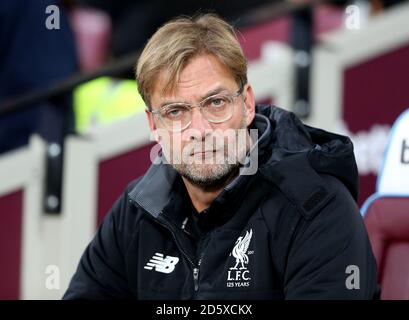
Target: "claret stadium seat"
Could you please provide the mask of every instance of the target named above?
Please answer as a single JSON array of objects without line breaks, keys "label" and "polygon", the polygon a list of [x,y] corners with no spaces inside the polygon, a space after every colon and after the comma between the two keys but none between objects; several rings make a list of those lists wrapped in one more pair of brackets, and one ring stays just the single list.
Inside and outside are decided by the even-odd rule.
[{"label": "claret stadium seat", "polygon": [[409,110],[406,110],[396,121],[391,131],[381,171],[378,176],[376,193],[367,199],[363,207],[362,212],[373,250],[378,266],[378,277],[381,288],[381,299],[409,299]]}]

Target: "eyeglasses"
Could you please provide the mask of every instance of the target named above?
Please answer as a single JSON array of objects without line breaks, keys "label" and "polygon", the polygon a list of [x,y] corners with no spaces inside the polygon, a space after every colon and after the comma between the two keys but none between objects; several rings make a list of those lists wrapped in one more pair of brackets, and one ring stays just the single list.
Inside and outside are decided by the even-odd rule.
[{"label": "eyeglasses", "polygon": [[235,99],[241,95],[243,91],[243,86],[235,93],[231,95],[222,93],[210,96],[206,98],[197,104],[181,103],[171,103],[162,107],[158,110],[149,110],[150,113],[158,116],[163,124],[169,131],[176,132],[180,132],[186,129],[191,124],[192,118],[192,109],[198,107],[206,120],[212,123],[221,123],[227,121],[232,117],[234,108]]}]

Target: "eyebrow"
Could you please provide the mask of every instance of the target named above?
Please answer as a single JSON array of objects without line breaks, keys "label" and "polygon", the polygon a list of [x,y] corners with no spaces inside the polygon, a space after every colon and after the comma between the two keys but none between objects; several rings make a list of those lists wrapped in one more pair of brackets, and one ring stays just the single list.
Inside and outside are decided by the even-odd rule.
[{"label": "eyebrow", "polygon": [[[229,90],[223,86],[219,86],[211,90],[202,96],[200,97],[200,101],[202,101],[207,98],[214,95],[218,94],[225,91],[227,92]],[[169,100],[171,101],[166,101],[161,104],[160,104],[159,108],[161,108],[167,105],[175,103],[185,103],[190,104],[190,102],[184,101],[179,101]]]}]

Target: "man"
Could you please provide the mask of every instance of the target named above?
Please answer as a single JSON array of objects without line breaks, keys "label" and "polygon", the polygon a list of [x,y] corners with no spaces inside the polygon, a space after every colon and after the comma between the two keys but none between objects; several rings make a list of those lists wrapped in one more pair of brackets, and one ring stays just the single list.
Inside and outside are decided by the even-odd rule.
[{"label": "man", "polygon": [[148,107],[147,114],[150,127],[163,150],[144,176],[131,184],[113,207],[85,252],[64,298],[69,299],[294,299],[371,299],[378,296],[375,262],[364,226],[355,201],[357,194],[357,170],[351,142],[348,138],[303,125],[293,114],[276,107],[256,106],[252,86],[247,82],[245,58],[231,26],[212,14],[192,18],[179,18],[164,25],[150,39],[140,57],[136,69],[136,76],[141,94]]}]

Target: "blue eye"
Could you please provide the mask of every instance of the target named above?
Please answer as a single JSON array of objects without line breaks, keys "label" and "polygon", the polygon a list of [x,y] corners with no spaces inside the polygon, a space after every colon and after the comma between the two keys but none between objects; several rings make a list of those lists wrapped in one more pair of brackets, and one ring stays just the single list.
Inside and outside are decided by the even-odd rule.
[{"label": "blue eye", "polygon": [[166,112],[166,116],[169,117],[175,118],[181,115],[182,113],[183,112],[179,109],[172,109],[167,111]]},{"label": "blue eye", "polygon": [[182,117],[189,111],[188,108],[187,108],[183,106],[170,106],[170,107],[164,110],[164,112],[163,116],[169,119],[173,120],[178,119]]},{"label": "blue eye", "polygon": [[215,107],[221,107],[225,105],[226,101],[226,99],[219,97],[215,98],[210,101],[210,106]]},{"label": "blue eye", "polygon": [[168,115],[169,114],[173,116],[176,116],[180,114],[181,112],[181,110],[176,110],[178,109],[169,111]]}]

